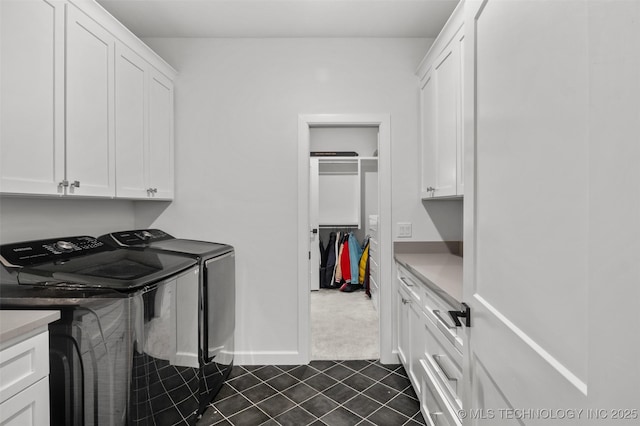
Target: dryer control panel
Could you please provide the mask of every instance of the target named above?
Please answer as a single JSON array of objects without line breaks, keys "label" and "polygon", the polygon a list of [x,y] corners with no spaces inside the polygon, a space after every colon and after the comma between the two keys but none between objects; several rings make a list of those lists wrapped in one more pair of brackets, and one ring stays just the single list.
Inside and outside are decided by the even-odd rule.
[{"label": "dryer control panel", "polygon": [[170,239],[174,239],[174,237],[161,230],[155,229],[144,229],[140,230],[134,230],[115,232],[100,237],[100,240],[109,244],[121,247],[142,247],[147,245],[152,242],[160,241]]}]

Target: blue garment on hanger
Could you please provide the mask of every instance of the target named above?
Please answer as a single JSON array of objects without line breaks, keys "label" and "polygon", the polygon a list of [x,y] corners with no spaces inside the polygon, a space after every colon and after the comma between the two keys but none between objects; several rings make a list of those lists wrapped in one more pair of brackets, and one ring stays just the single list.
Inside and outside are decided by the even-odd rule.
[{"label": "blue garment on hanger", "polygon": [[357,239],[354,233],[352,231],[349,235],[348,245],[349,249],[350,263],[351,276],[352,278],[351,283],[358,284],[359,268],[359,262],[362,255],[362,250],[360,244]]}]

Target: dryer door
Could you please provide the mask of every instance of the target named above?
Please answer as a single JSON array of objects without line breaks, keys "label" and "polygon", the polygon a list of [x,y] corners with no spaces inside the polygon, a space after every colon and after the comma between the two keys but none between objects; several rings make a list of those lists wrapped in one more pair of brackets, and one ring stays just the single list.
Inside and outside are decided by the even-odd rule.
[{"label": "dryer door", "polygon": [[206,362],[210,361],[215,357],[218,364],[228,365],[233,361],[235,318],[235,252],[231,252],[205,261],[204,290],[204,298],[205,302],[204,313],[204,331],[206,354]]}]

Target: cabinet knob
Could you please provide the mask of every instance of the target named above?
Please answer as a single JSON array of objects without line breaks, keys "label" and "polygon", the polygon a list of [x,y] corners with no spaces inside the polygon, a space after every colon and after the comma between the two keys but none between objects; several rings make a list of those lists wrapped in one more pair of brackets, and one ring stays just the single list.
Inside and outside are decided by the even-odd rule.
[{"label": "cabinet knob", "polygon": [[426,188],[426,191],[429,192],[434,192],[435,190],[435,188],[430,186]]},{"label": "cabinet knob", "polygon": [[402,303],[405,304],[411,303],[411,300],[410,300],[403,298],[402,299]]},{"label": "cabinet knob", "polygon": [[65,188],[69,186],[69,184],[68,180],[64,179],[66,180],[64,180],[60,182],[59,182],[58,186],[60,187],[64,187]]},{"label": "cabinet knob", "polygon": [[80,186],[80,181],[76,180],[72,182],[70,186],[73,187],[79,188]]}]

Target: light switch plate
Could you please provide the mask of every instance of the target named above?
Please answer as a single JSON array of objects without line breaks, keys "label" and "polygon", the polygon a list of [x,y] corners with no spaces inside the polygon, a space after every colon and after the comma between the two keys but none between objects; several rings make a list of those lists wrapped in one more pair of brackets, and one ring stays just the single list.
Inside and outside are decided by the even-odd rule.
[{"label": "light switch plate", "polygon": [[404,222],[400,222],[396,225],[398,225],[398,231],[397,236],[400,237],[407,238],[412,236],[412,223]]}]

